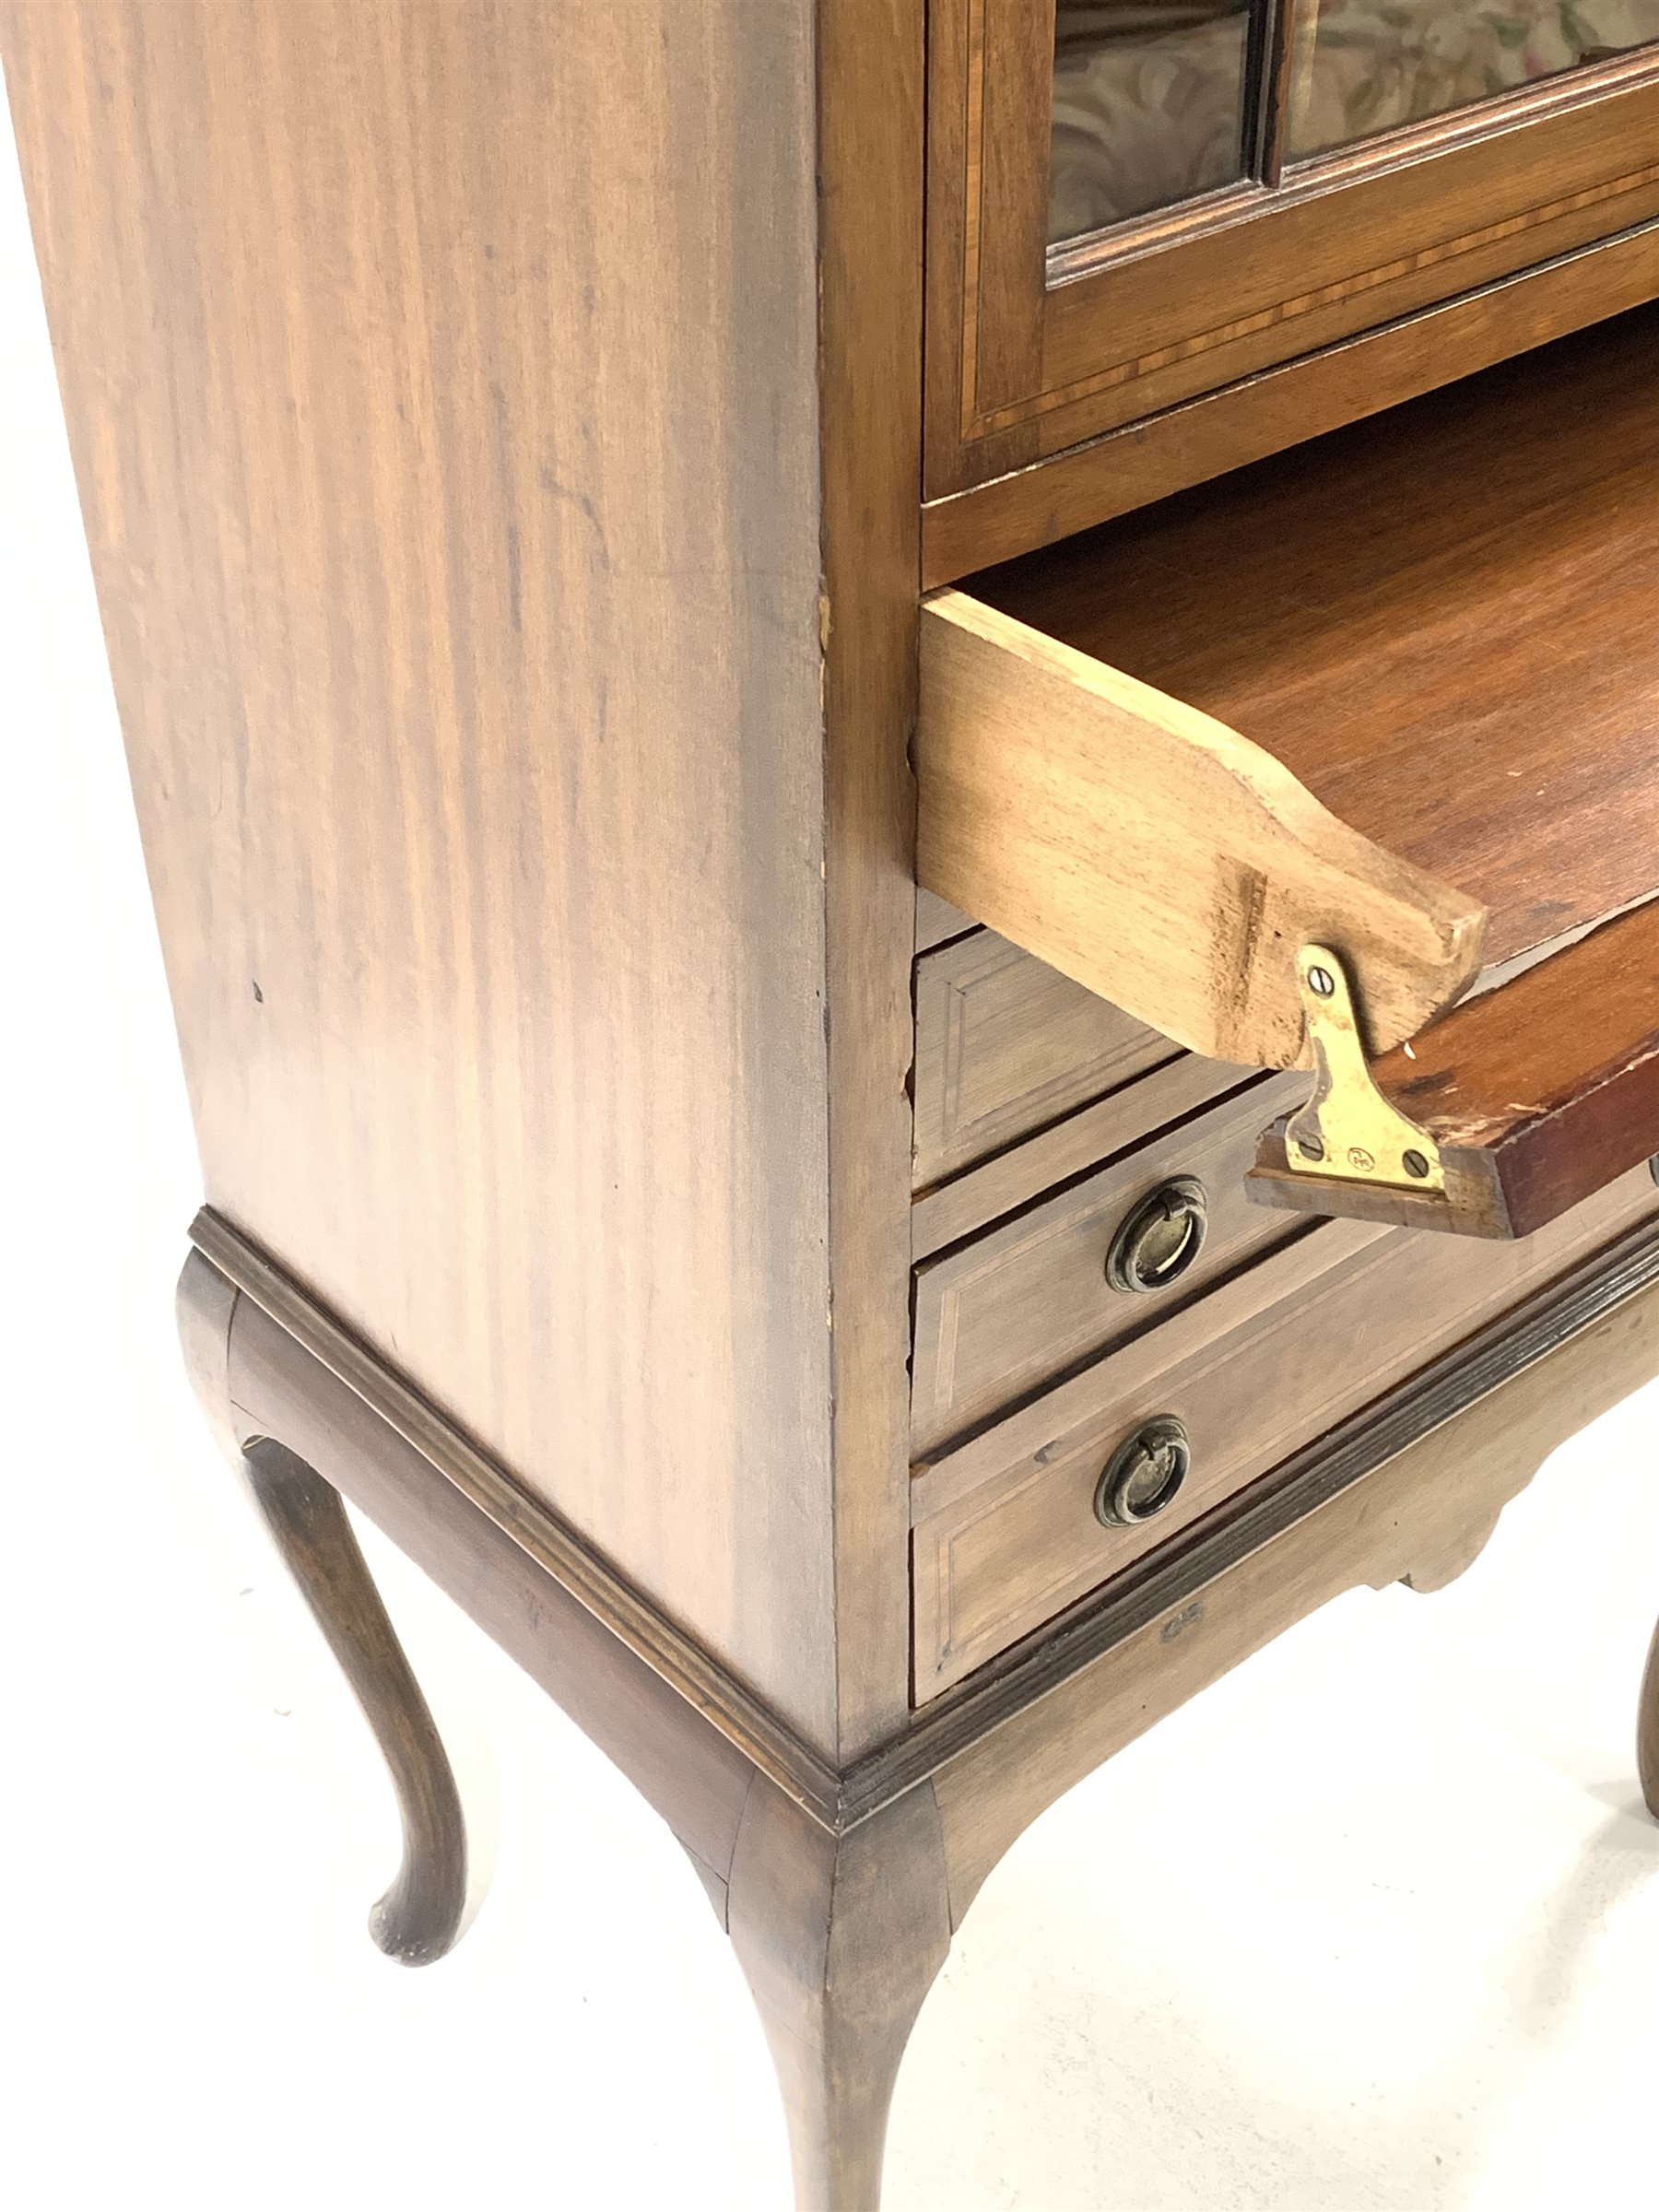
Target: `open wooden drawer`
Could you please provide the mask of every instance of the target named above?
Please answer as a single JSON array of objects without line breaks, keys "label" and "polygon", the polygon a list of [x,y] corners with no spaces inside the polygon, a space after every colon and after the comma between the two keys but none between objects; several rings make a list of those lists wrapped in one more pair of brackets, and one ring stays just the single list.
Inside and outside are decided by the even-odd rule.
[{"label": "open wooden drawer", "polygon": [[923,885],[1193,1050],[1229,1061],[1319,1069],[1310,1104],[1263,1135],[1252,1194],[1268,1204],[1496,1236],[1523,1236],[1659,1149],[1659,310],[1648,309],[936,595],[924,606],[918,854]]}]

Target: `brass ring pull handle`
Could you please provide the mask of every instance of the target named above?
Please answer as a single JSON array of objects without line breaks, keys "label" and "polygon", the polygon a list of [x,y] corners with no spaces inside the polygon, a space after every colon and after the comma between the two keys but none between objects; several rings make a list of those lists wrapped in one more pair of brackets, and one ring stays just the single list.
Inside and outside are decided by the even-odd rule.
[{"label": "brass ring pull handle", "polygon": [[1191,1465],[1191,1448],[1185,1430],[1175,1417],[1165,1415],[1145,1422],[1117,1445],[1101,1474],[1095,1491],[1094,1509],[1097,1520],[1107,1527],[1132,1525],[1147,1521],[1168,1508],[1182,1487]]},{"label": "brass ring pull handle", "polygon": [[1133,1208],[1115,1234],[1107,1259],[1106,1275],[1113,1289],[1130,1293],[1148,1293],[1164,1289],[1181,1278],[1197,1259],[1206,1237],[1208,1220],[1204,1186],[1194,1178],[1181,1177],[1167,1182]]}]

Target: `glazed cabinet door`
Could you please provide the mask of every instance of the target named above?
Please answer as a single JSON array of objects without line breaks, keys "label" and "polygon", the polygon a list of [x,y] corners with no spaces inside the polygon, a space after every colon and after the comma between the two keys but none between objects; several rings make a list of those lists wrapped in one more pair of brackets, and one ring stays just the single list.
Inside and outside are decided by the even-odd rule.
[{"label": "glazed cabinet door", "polygon": [[[931,0],[928,498],[936,501],[1370,331],[1616,239],[1659,219],[1659,0]],[[1578,283],[1574,320],[1614,311],[1647,294],[1603,253],[1604,300]],[[1483,364],[1443,345],[1433,382]],[[1562,321],[1515,333],[1511,350],[1571,325]]]}]

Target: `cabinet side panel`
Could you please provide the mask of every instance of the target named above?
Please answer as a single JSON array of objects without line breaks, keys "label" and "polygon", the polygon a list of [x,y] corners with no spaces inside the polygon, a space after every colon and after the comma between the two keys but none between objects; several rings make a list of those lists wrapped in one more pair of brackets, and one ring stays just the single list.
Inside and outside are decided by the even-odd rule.
[{"label": "cabinet side panel", "polygon": [[812,7],[807,0],[373,6],[6,6],[0,27],[66,411],[211,1201],[370,1339],[816,1742],[833,1741]]}]

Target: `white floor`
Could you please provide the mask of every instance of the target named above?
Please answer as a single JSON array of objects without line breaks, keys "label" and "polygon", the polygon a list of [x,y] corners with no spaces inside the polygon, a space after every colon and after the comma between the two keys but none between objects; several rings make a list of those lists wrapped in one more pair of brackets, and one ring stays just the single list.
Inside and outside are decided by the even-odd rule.
[{"label": "white floor", "polygon": [[[18,2212],[533,2206],[776,2212],[787,2203],[783,2144],[759,2033],[700,1888],[656,1820],[545,1700],[382,1545],[373,1550],[417,1658],[460,1708],[464,1740],[494,1743],[503,1816],[496,1889],[452,1960],[412,1974],[373,1952],[361,1921],[396,1858],[392,1806],[357,1715],[186,1399],[169,1304],[197,1182],[9,149],[0,135],[0,1003],[5,1007],[6,1476],[0,1656],[7,1783],[0,2191]],[[1442,1596],[1357,1594],[1312,1620],[1100,1773],[1030,1830],[987,1887],[921,2020],[900,2084],[888,2157],[889,2212],[1536,2212],[1653,2204],[1653,2111],[1659,2069],[1659,1830],[1639,1816],[1630,1731],[1639,1669],[1659,1596],[1658,1394],[1649,1391],[1558,1455],[1469,1576]]]}]

